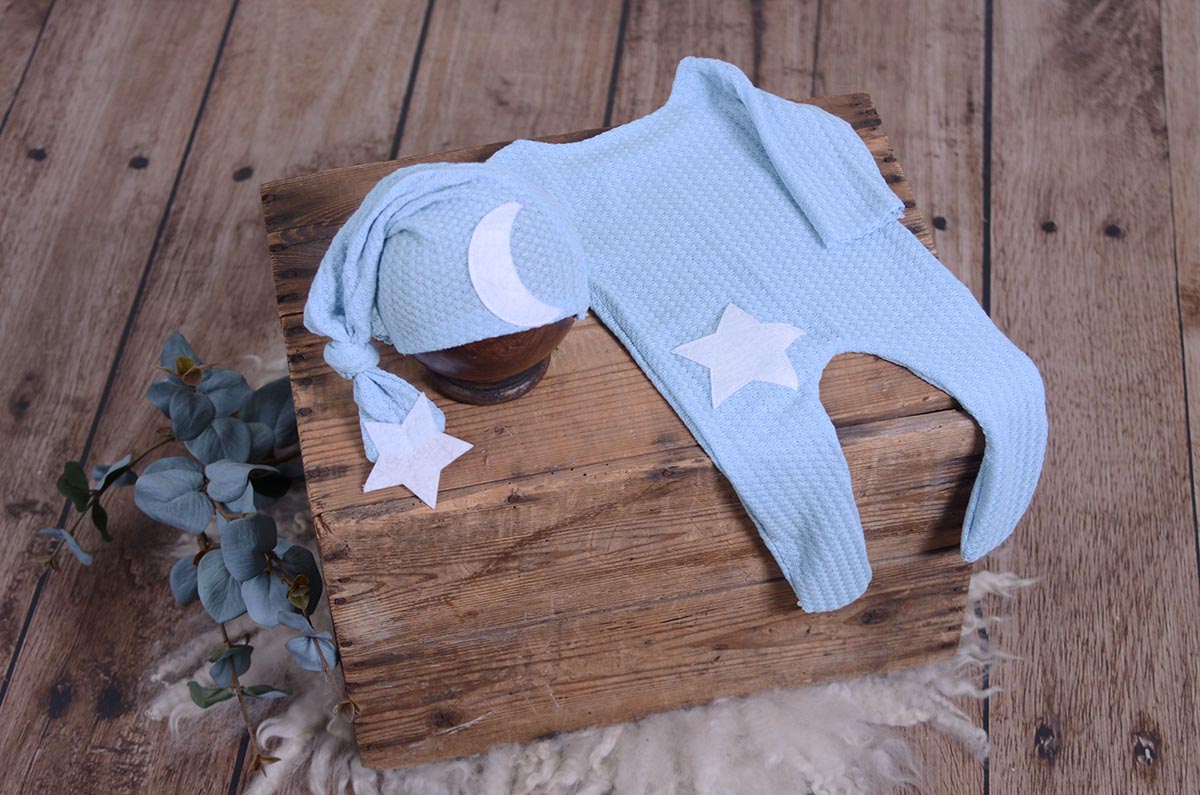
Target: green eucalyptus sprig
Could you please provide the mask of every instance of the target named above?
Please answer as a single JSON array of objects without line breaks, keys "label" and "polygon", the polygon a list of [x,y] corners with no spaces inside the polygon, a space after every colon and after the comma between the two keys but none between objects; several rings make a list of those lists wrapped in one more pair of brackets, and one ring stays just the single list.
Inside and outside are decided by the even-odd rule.
[{"label": "green eucalyptus sprig", "polygon": [[[291,692],[268,685],[245,685],[240,678],[250,670],[253,646],[231,642],[225,624],[245,614],[263,628],[285,627],[298,634],[285,644],[299,668],[321,672],[336,687],[332,671],[339,662],[331,634],[317,631],[310,620],[325,588],[314,556],[305,547],[278,536],[275,521],[262,511],[285,493],[301,475],[295,415],[288,379],[281,378],[253,390],[239,372],[203,363],[183,336],[175,331],[164,343],[158,368],[165,376],[150,386],[147,397],[171,422],[147,450],[92,469],[90,482],[80,461],[67,462],[56,485],[78,514],[69,526],[38,531],[56,541],[45,562],[52,570],[60,570],[59,553],[66,547],[84,567],[93,564],[93,554],[82,549],[77,533],[87,516],[103,542],[113,540],[103,499],[114,488],[133,486],[135,504],[147,517],[195,536],[198,551],[176,561],[169,575],[170,592],[182,607],[197,601],[220,627],[224,644],[210,655],[212,687],[191,681],[187,684],[193,702],[203,709],[236,697],[251,738],[254,768],[275,761],[258,746],[246,699],[283,698]],[[180,442],[188,455],[160,457],[138,472],[135,468],[151,453]],[[345,694],[333,711],[352,721],[358,708]],[[219,541],[208,534],[215,527]]]}]

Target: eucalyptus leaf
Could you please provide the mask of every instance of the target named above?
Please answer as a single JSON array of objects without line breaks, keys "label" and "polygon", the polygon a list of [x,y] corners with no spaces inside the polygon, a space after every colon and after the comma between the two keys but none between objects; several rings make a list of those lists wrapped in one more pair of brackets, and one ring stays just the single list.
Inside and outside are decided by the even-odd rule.
[{"label": "eucalyptus leaf", "polygon": [[138,508],[151,518],[193,534],[198,534],[206,529],[211,521],[214,510],[212,502],[202,490],[204,485],[203,468],[200,463],[185,457],[167,457],[159,460],[148,466],[136,483],[134,490],[134,501]]},{"label": "eucalyptus leaf", "polygon": [[91,510],[91,518],[94,525],[102,538],[106,542],[111,542],[112,538],[108,531],[108,512],[103,508],[98,499],[92,503]]},{"label": "eucalyptus leaf", "polygon": [[212,401],[218,417],[225,417],[237,412],[242,405],[251,395],[252,391],[241,374],[235,371],[213,367],[204,371],[198,390]]},{"label": "eucalyptus leaf", "polygon": [[215,420],[196,437],[186,442],[187,450],[205,465],[224,459],[245,463],[250,457],[252,438],[249,428],[239,418],[223,417]]},{"label": "eucalyptus leaf", "polygon": [[322,654],[327,665],[332,668],[338,664],[338,655],[330,634],[326,632],[321,632],[313,634],[296,637],[286,642],[285,646],[291,654],[300,668],[311,671],[322,671],[324,667],[322,663]]},{"label": "eucalyptus leaf", "polygon": [[296,444],[298,440],[294,407],[289,378],[283,377],[266,384],[253,392],[241,409],[240,416],[248,422],[260,422],[270,427],[273,433],[275,449],[283,449]]},{"label": "eucalyptus leaf", "polygon": [[179,357],[189,358],[198,365],[202,363],[201,359],[197,356],[186,338],[180,332],[176,331],[171,333],[165,341],[160,356],[160,366],[174,372]]},{"label": "eucalyptus leaf", "polygon": [[288,599],[288,586],[279,577],[269,573],[264,573],[241,584],[241,595],[251,619],[261,626],[267,628],[272,628],[277,625],[279,612],[293,609]]},{"label": "eucalyptus leaf", "polygon": [[196,439],[209,430],[217,414],[212,400],[207,396],[199,393],[183,384],[176,386],[170,397],[167,414],[171,421],[173,435],[180,441],[189,442]]},{"label": "eucalyptus leaf", "polygon": [[274,448],[274,434],[270,427],[260,422],[244,420],[251,434],[251,451],[249,460],[257,462],[269,457]]},{"label": "eucalyptus leaf", "polygon": [[246,673],[250,666],[253,647],[247,644],[234,644],[222,649],[210,656],[209,661],[214,663],[210,669],[210,674],[215,684],[222,686],[228,686],[232,684],[234,671],[240,677]]},{"label": "eucalyptus leaf", "polygon": [[206,709],[216,704],[234,697],[234,691],[228,687],[208,687],[190,680],[187,685],[191,699],[200,709]]},{"label": "eucalyptus leaf", "polygon": [[75,538],[60,528],[48,528],[37,531],[39,535],[53,538],[65,544],[82,565],[87,566],[91,566],[93,561],[93,556],[82,549]]},{"label": "eucalyptus leaf", "polygon": [[282,564],[288,574],[292,579],[302,574],[308,578],[309,595],[309,603],[305,615],[311,615],[318,603],[323,592],[323,583],[320,571],[312,553],[303,546],[296,544],[287,549],[282,556]]},{"label": "eucalyptus leaf", "polygon": [[223,504],[227,512],[233,514],[249,514],[258,512],[261,508],[265,508],[270,502],[264,499],[260,500],[252,488],[248,485],[243,493],[236,499]]},{"label": "eucalyptus leaf", "polygon": [[219,502],[228,502],[239,499],[246,491],[251,477],[256,471],[269,472],[277,472],[274,468],[266,465],[246,463],[224,459],[208,464],[204,470],[208,483],[206,490],[210,497]]},{"label": "eucalyptus leaf", "polygon": [[90,473],[98,491],[112,486],[121,487],[133,485],[136,481],[137,475],[129,468],[132,458],[131,454],[127,454],[117,461],[109,465],[95,465]]},{"label": "eucalyptus leaf", "polygon": [[250,485],[256,493],[272,501],[286,495],[291,485],[291,479],[277,469],[270,472],[256,472],[250,476]]},{"label": "eucalyptus leaf", "polygon": [[319,633],[311,625],[308,619],[296,612],[283,610],[277,616],[277,623],[307,636],[314,636]]},{"label": "eucalyptus leaf", "polygon": [[197,565],[194,561],[194,556],[185,556],[176,562],[170,573],[170,588],[175,601],[182,606],[190,604],[198,599],[197,580]]},{"label": "eucalyptus leaf", "polygon": [[291,696],[293,691],[290,689],[281,689],[266,685],[251,685],[242,688],[244,694],[250,697],[262,699],[277,699]]},{"label": "eucalyptus leaf", "polygon": [[90,489],[87,476],[81,465],[78,461],[69,461],[64,464],[63,471],[56,483],[58,491],[72,502],[76,510],[82,513],[86,509],[90,496]]},{"label": "eucalyptus leaf", "polygon": [[267,571],[268,561],[267,553],[273,549],[277,542],[277,532],[274,520],[265,514],[256,514],[232,521],[222,530],[221,545],[225,565],[232,576],[240,582],[245,582],[254,578]]},{"label": "eucalyptus leaf", "polygon": [[240,585],[226,569],[222,556],[222,550],[216,549],[208,552],[201,558],[197,572],[198,595],[203,606],[212,618],[219,623],[230,621],[246,612],[246,605],[242,598]]},{"label": "eucalyptus leaf", "polygon": [[182,386],[179,382],[168,379],[153,382],[148,389],[146,397],[153,404],[166,416],[170,417],[170,403],[173,396]]}]

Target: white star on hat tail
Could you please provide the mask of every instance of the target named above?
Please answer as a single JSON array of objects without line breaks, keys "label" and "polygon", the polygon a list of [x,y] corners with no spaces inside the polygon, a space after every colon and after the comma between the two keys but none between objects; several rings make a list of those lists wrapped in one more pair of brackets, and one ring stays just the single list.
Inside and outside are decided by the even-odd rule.
[{"label": "white star on hat tail", "polygon": [[436,507],[441,470],[473,447],[471,444],[437,430],[428,398],[421,395],[401,424],[365,422],[364,427],[380,454],[364,486],[364,493],[398,485],[406,486],[420,499],[432,508]]}]

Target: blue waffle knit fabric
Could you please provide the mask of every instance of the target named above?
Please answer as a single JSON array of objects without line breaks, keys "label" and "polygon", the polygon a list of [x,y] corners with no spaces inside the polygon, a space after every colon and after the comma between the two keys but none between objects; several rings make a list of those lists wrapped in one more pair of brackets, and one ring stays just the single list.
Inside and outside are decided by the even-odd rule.
[{"label": "blue waffle knit fabric", "polygon": [[[478,163],[462,164],[433,163],[401,168],[380,181],[336,234],[316,274],[305,307],[305,326],[314,333],[331,338],[324,351],[326,362],[343,377],[352,379],[366,456],[374,462],[379,454],[364,426],[368,422],[401,424],[421,394],[413,385],[379,367],[379,356],[371,338],[393,345],[401,353],[431,352],[528,329],[506,321],[487,309],[468,274],[468,249],[473,232],[488,213],[507,203],[521,204],[511,228],[510,252],[520,283],[556,313],[543,323],[586,314],[588,300],[585,262],[578,238],[554,198],[506,170]],[[444,413],[431,404],[437,430],[445,429]]]},{"label": "blue waffle knit fabric", "polygon": [[[515,141],[490,159],[555,195],[578,232],[587,256],[592,307],[630,352],[733,486],[806,611],[827,611],[847,605],[863,593],[872,578],[847,464],[817,391],[821,373],[832,357],[845,352],[868,352],[901,365],[957,398],[983,429],[987,445],[963,524],[961,551],[966,561],[976,560],[1009,536],[1028,505],[1040,474],[1047,432],[1042,381],[1034,364],[995,327],[969,292],[898,220],[904,207],[880,175],[869,151],[849,124],[813,106],[793,103],[756,89],[738,69],[723,62],[687,58],[681,63],[668,103],[648,116],[576,144]],[[765,323],[788,323],[805,332],[786,351],[800,381],[797,391],[774,383],[752,382],[713,408],[708,368],[672,351],[713,332],[729,303]]]}]

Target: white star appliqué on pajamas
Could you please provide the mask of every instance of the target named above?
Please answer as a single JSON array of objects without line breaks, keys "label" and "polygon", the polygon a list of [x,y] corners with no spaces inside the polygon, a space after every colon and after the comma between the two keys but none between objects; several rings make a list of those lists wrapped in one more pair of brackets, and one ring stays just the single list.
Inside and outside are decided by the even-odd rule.
[{"label": "white star appliqu\u00e9 on pajamas", "polygon": [[364,486],[364,493],[397,485],[404,485],[431,508],[436,506],[441,469],[472,448],[471,444],[437,430],[428,397],[421,395],[401,424],[369,422],[364,423],[366,430],[379,453],[377,460]]},{"label": "white star appliqu\u00e9 on pajamas", "polygon": [[724,310],[715,333],[697,339],[674,348],[673,352],[710,369],[712,405],[714,409],[736,392],[754,381],[777,384],[794,390],[798,389],[798,376],[787,354],[788,347],[805,332],[788,323],[763,323],[734,304],[728,304]]}]

